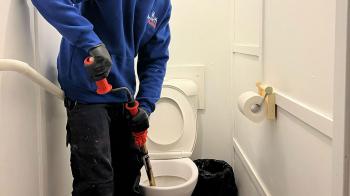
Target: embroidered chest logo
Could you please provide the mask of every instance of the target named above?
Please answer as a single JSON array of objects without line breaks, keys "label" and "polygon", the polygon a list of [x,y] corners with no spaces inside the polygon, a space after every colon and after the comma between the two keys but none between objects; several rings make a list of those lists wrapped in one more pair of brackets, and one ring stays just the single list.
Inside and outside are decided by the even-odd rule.
[{"label": "embroidered chest logo", "polygon": [[155,12],[153,11],[150,17],[150,15],[147,16],[147,23],[152,27],[155,29],[157,27],[157,23],[158,19],[155,15]]}]

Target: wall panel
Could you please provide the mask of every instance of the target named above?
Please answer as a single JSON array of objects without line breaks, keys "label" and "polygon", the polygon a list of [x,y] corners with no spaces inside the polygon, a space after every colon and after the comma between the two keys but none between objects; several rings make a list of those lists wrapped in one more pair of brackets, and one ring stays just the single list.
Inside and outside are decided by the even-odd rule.
[{"label": "wall panel", "polygon": [[[288,103],[284,103],[283,107],[277,107],[277,120],[271,122],[253,123],[248,120],[236,109],[235,118],[234,140],[242,148],[235,148],[237,154],[243,154],[247,160],[236,160],[243,163],[247,162],[251,163],[250,171],[256,171],[256,176],[251,175],[252,181],[259,182],[254,187],[259,191],[259,187],[266,186],[265,195],[301,196],[316,195],[328,196],[331,194],[332,158],[331,137],[327,136],[329,129],[323,134],[319,127],[303,119],[303,115],[295,114],[295,111],[289,111],[285,105],[291,105],[292,109],[303,106],[318,115],[324,116],[327,120],[326,124],[332,123],[333,79],[334,43],[334,12],[335,2],[325,1],[269,1],[257,0],[253,1],[235,0],[236,11],[240,7],[239,11],[235,13],[235,17],[244,22],[235,23],[234,34],[235,39],[232,43],[233,60],[232,69],[232,74],[234,78],[233,95],[236,99],[241,93],[250,90],[256,91],[255,82],[259,80],[273,86],[287,98]],[[247,35],[244,42],[247,46],[256,46],[256,50],[262,49],[262,57],[252,49],[245,51],[236,51],[235,49],[241,38],[236,35]],[[239,179],[248,179],[239,171],[237,177]],[[252,30],[251,26],[260,27],[256,30]],[[257,19],[252,12],[260,14]],[[241,168],[235,166],[236,170]],[[249,24],[241,25],[245,22]]]},{"label": "wall panel", "polygon": [[[41,194],[40,185],[40,168],[38,167],[40,158],[38,151],[38,133],[40,126],[38,119],[40,114],[37,103],[38,99],[38,88],[26,78],[15,73],[5,72],[7,73],[0,73],[0,136],[0,195],[23,196],[23,195],[38,196]],[[32,14],[26,1],[16,0],[5,0],[1,2],[0,13],[0,58],[12,58],[27,62],[33,66],[34,58],[31,25],[30,27]]]}]

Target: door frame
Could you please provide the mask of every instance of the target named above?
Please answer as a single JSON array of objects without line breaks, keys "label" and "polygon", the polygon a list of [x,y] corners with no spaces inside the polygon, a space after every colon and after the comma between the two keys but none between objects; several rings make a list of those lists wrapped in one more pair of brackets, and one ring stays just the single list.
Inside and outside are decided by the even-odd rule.
[{"label": "door frame", "polygon": [[349,196],[349,181],[349,164],[350,138],[349,140],[350,132],[350,82],[350,43],[349,26],[348,22],[350,18],[349,11],[349,4],[348,0],[336,0],[336,17],[335,40],[335,52],[334,85],[334,103],[333,107],[334,115],[334,121],[333,132],[334,136],[332,144],[333,151],[332,186],[332,196]]}]

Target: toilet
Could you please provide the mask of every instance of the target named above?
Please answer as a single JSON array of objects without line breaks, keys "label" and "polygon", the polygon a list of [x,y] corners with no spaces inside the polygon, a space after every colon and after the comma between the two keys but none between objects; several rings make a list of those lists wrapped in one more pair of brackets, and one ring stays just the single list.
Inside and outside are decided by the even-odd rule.
[{"label": "toilet", "polygon": [[156,111],[150,116],[150,126],[148,136],[147,145],[157,186],[153,187],[149,186],[147,175],[143,167],[141,171],[140,187],[144,195],[149,196],[190,196],[196,185],[198,177],[198,170],[193,161],[189,158],[192,154],[196,142],[197,128],[197,117],[199,89],[197,83],[189,79],[172,79],[164,81],[161,97],[156,106]]}]

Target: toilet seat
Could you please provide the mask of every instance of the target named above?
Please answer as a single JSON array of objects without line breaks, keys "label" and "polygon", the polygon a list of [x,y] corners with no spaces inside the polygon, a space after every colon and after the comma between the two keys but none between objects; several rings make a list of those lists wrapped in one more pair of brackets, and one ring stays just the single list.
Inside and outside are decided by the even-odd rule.
[{"label": "toilet seat", "polygon": [[161,97],[157,104],[157,108],[150,118],[150,127],[149,129],[147,145],[151,159],[168,159],[190,157],[196,142],[196,113],[184,92],[173,86],[169,85],[170,86],[164,86],[162,92]]}]

